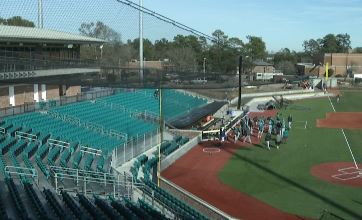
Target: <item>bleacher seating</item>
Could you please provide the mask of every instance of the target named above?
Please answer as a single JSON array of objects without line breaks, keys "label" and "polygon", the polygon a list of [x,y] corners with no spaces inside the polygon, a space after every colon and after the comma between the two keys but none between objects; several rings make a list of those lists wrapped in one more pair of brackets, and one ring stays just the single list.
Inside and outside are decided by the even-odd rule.
[{"label": "bleacher seating", "polygon": [[66,214],[64,210],[60,204],[59,204],[54,195],[49,189],[46,189],[44,188],[43,192],[47,201],[50,205],[52,209],[56,216],[60,219],[67,219]]},{"label": "bleacher seating", "polygon": [[107,217],[111,219],[112,220],[121,220],[126,219],[123,217],[113,208],[105,201],[101,199],[97,196],[94,196],[95,204],[99,209],[103,211],[103,213],[107,215]]},{"label": "bleacher seating", "polygon": [[107,218],[103,213],[99,211],[99,209],[95,206],[82,194],[77,194],[78,200],[79,198],[79,202],[88,212],[94,218],[92,219],[106,220]]},{"label": "bleacher seating", "polygon": [[141,208],[144,210],[154,219],[166,220],[167,218],[160,213],[160,212],[156,210],[147,203],[144,201],[140,199],[138,201]]},{"label": "bleacher seating", "polygon": [[30,199],[33,206],[34,206],[36,214],[38,218],[39,219],[43,219],[45,220],[50,219],[47,214],[39,198],[34,190],[32,185],[29,183],[25,183],[24,186],[25,191]]},{"label": "bleacher seating", "polygon": [[130,209],[124,206],[121,202],[116,200],[112,197],[111,198],[111,205],[114,209],[118,211],[118,213],[125,217],[127,219],[131,220],[135,220],[139,219]]},{"label": "bleacher seating", "polygon": [[183,219],[207,219],[207,218],[191,207],[186,204],[180,200],[176,198],[161,188],[160,188],[155,184],[153,182],[149,181],[146,180],[145,182],[147,186],[149,186],[155,193],[155,197],[164,203],[169,207],[170,207],[174,210],[177,210],[178,215]]},{"label": "bleacher seating", "polygon": [[0,197],[0,219],[8,220],[9,218],[7,212],[5,208],[5,205],[2,199]]},{"label": "bleacher seating", "polygon": [[[39,171],[39,178],[50,178],[50,166],[58,166],[102,172],[109,168],[110,154],[115,147],[123,146],[125,139],[119,137],[125,134],[128,140],[145,135],[158,129],[157,123],[138,116],[134,113],[149,113],[157,116],[159,112],[159,99],[153,96],[154,90],[139,90],[135,92],[120,92],[112,96],[100,98],[94,101],[87,101],[56,107],[51,107],[42,112],[34,112],[6,117],[4,121],[0,121],[0,125],[4,134],[0,133],[0,169],[4,170],[6,163],[11,163],[19,173],[24,171],[23,167]],[[32,205],[32,211],[25,208],[17,187],[12,180],[15,176],[3,173],[14,205],[20,218],[27,219],[35,214],[37,219],[51,219],[47,214],[53,215],[63,219],[92,219],[167,219],[161,213],[142,200],[137,202],[126,199],[120,200],[111,199],[110,201],[94,196],[93,200],[81,194],[77,194],[79,203],[69,194],[64,191],[61,192],[61,197],[68,208],[64,209],[50,190],[44,189],[43,194],[52,209],[49,213],[45,210],[38,193],[31,183],[32,179],[20,174],[20,181],[24,186],[24,190]],[[150,181],[151,170],[157,165],[158,157],[141,155],[136,160],[131,169],[132,174],[136,181],[142,181],[138,177],[139,170],[143,166],[144,180],[151,189],[155,191],[155,197],[174,209],[183,217],[193,219],[197,217],[203,218],[199,213],[161,190],[155,190]],[[166,120],[174,118],[183,114],[198,106],[205,104],[206,100],[198,98],[176,91],[164,90],[164,112]],[[161,145],[161,153],[165,156],[171,154],[189,139],[178,135],[171,141],[166,142]],[[102,156],[84,153],[84,147],[88,147],[102,150]],[[2,211],[1,200],[0,203],[0,216],[7,216]],[[66,214],[68,209],[72,211],[72,216]]]},{"label": "bleacher seating", "polygon": [[18,190],[16,186],[11,178],[6,178],[5,181],[10,193],[12,201],[13,201],[15,208],[21,219],[29,219],[28,213],[22,201]]},{"label": "bleacher seating", "polygon": [[67,192],[63,191],[61,191],[62,198],[65,204],[72,212],[74,216],[78,219],[82,219],[83,220],[91,218],[84,212],[82,210],[75,202]]}]

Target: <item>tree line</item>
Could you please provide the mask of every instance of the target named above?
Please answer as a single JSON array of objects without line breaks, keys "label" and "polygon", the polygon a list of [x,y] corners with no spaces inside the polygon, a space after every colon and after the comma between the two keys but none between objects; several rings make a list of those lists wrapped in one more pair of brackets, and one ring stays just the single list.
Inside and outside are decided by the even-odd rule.
[{"label": "tree line", "polygon": [[[206,64],[206,71],[225,73],[235,72],[238,65],[238,60],[239,56],[244,56],[244,66],[246,71],[250,71],[253,65],[253,61],[269,59],[274,64],[276,68],[286,74],[292,74],[296,73],[295,64],[299,62],[308,62],[312,63],[314,58],[324,53],[343,53],[350,52],[352,48],[350,35],[346,33],[338,34],[328,34],[321,38],[305,40],[302,44],[304,51],[295,51],[288,48],[284,48],[277,52],[272,54],[267,52],[265,43],[261,37],[253,36],[246,36],[246,43],[237,37],[230,37],[221,30],[217,29],[212,34],[213,40],[209,40],[204,37],[198,37],[194,35],[177,35],[172,39],[163,38],[153,41],[147,38],[143,39],[144,51],[144,56],[145,60],[169,60],[178,70],[185,71],[203,71],[204,61]],[[139,38],[123,40],[121,34],[102,22],[97,20],[96,22],[82,23],[79,28],[79,32],[81,35],[103,39],[106,41],[100,52],[100,47],[95,47],[84,45],[81,51],[81,57],[87,59],[97,59],[101,61],[103,65],[127,67],[127,65],[130,61],[139,59]],[[35,27],[34,23],[19,16],[15,16],[7,19],[0,17],[0,25]],[[352,50],[353,53],[362,53],[362,47],[357,47]]]}]

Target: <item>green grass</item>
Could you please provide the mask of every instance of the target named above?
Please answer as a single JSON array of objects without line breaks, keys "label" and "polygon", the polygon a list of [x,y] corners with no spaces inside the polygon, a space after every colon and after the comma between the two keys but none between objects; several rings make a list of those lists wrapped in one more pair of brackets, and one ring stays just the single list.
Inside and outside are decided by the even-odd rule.
[{"label": "green grass", "polygon": [[[308,121],[309,128],[305,130],[293,128],[290,133],[288,143],[281,146],[280,150],[273,149],[269,151],[259,145],[249,148],[240,149],[229,161],[219,175],[220,181],[265,202],[272,206],[287,212],[313,218],[318,218],[323,210],[327,209],[337,215],[347,219],[362,219],[362,188],[345,186],[329,183],[314,177],[310,174],[310,170],[313,165],[327,162],[352,161],[343,136],[340,129],[316,128],[316,118],[325,118],[325,113],[333,111],[328,99],[322,98],[298,101],[296,105],[308,106],[312,110],[283,110],[282,114],[286,117],[290,112],[293,116],[294,121]],[[335,105],[337,111],[362,111],[362,104],[351,102],[362,99],[362,93],[352,93],[348,92],[343,95],[341,102]],[[362,163],[362,148],[359,144],[362,139],[362,131],[345,130],[357,160]]]}]

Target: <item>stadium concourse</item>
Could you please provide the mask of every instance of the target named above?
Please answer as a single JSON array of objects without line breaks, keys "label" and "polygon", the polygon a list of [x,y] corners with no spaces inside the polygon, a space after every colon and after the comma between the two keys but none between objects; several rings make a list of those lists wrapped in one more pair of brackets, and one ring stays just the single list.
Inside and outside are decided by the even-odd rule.
[{"label": "stadium concourse", "polygon": [[[134,219],[207,219],[204,215],[194,209],[156,185],[155,179],[158,151],[153,148],[159,144],[159,97],[154,97],[154,90],[139,90],[129,89],[115,91],[114,95],[58,106],[51,100],[42,104],[39,111],[2,118],[0,124],[0,167],[1,184],[0,209],[1,219]],[[206,106],[207,100],[175,90],[164,90],[163,109],[166,121],[179,117],[198,107]],[[175,132],[166,132],[164,141],[160,147],[163,158],[169,155],[190,140],[194,136]],[[121,173],[116,171],[115,167],[132,163],[131,169]],[[137,174],[142,169],[142,176]]]}]

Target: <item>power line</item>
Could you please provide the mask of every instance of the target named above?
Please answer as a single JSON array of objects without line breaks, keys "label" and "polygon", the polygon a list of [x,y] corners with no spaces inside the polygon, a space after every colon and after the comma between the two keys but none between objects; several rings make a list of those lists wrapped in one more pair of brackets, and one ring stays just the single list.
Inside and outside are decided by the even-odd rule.
[{"label": "power line", "polygon": [[209,40],[214,41],[212,40],[216,40],[215,38],[211,36],[201,32],[188,26],[171,19],[156,12],[139,5],[129,0],[115,0],[118,2],[133,8],[147,14],[152,16],[158,19],[175,26],[183,30],[191,33],[200,37],[204,37]]}]

